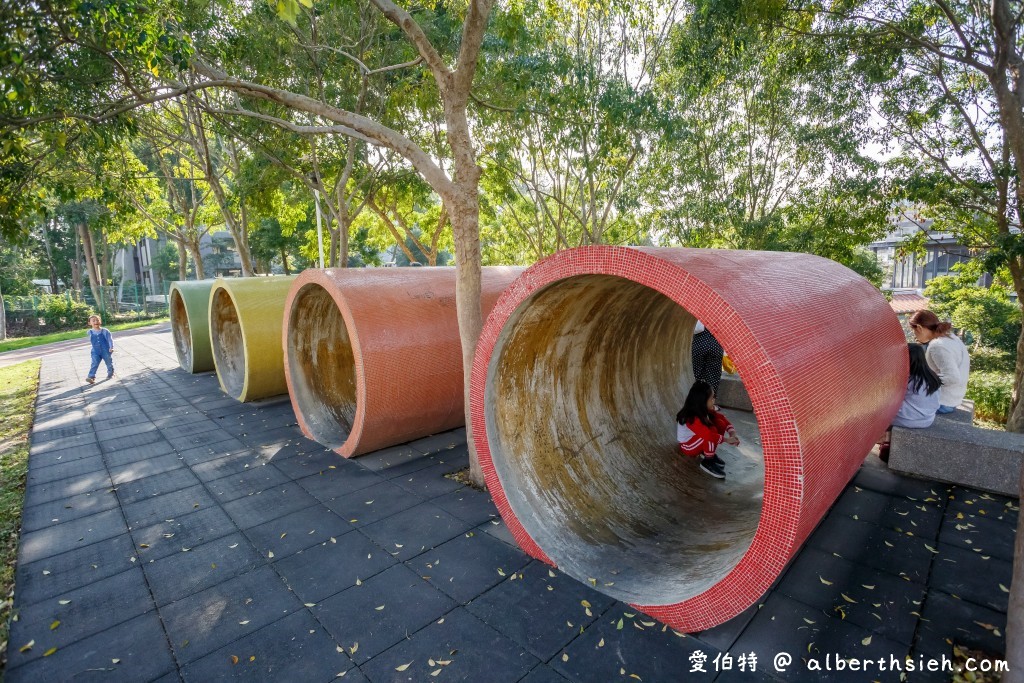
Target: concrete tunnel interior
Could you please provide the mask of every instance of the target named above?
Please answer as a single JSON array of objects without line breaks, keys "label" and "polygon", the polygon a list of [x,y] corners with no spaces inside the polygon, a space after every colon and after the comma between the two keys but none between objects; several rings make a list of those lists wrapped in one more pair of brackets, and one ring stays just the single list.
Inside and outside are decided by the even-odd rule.
[{"label": "concrete tunnel interior", "polygon": [[239,316],[234,301],[226,289],[216,288],[212,298],[210,308],[211,344],[215,359],[218,376],[226,392],[231,396],[236,398],[240,397],[244,389],[247,357],[245,351],[245,341],[243,337]]},{"label": "concrete tunnel interior", "polygon": [[326,289],[318,284],[311,283],[303,286],[295,296],[289,315],[286,361],[292,382],[292,393],[300,407],[307,427],[316,441],[333,449],[339,448],[349,439],[357,409],[357,388],[355,357],[345,320],[337,304]]},{"label": "concrete tunnel interior", "polygon": [[533,294],[513,312],[497,340],[489,365],[485,402],[487,433],[494,464],[511,507],[526,531],[563,571],[627,603],[670,604],[687,600],[721,581],[748,551],[760,521],[764,488],[764,460],[754,414],[726,409],[742,441],[739,447],[720,446],[728,476],[721,482],[699,472],[694,461],[678,453],[674,419],[692,383],[691,347],[695,317],[679,304],[647,286],[613,275],[578,275],[557,281]]},{"label": "concrete tunnel interior", "polygon": [[193,364],[193,354],[191,328],[184,300],[180,292],[173,289],[170,294],[170,302],[169,306],[173,341],[179,360],[183,367],[191,369]]}]

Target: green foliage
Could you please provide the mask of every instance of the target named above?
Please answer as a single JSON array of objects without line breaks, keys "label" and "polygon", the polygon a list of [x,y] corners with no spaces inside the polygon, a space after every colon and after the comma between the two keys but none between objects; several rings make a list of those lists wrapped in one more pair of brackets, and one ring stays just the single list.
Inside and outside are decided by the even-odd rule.
[{"label": "green foliage", "polygon": [[1014,355],[1004,350],[986,346],[979,346],[970,349],[971,372],[1013,373],[1015,369]]},{"label": "green foliage", "polygon": [[977,286],[979,264],[975,263],[953,276],[941,276],[929,281],[924,293],[931,301],[930,307],[941,317],[949,319],[955,327],[968,331],[976,345],[984,344],[1004,351],[1015,356],[1021,325],[1021,307],[1011,300],[1009,287],[1000,283],[1000,277],[989,287]]},{"label": "green foliage", "polygon": [[[177,247],[173,244],[167,243],[153,256],[152,267],[164,281],[178,281],[180,276],[179,265],[179,253]],[[191,264],[188,264],[189,272],[195,271]]]},{"label": "green foliage", "polygon": [[38,266],[38,259],[27,247],[13,247],[0,240],[0,293],[4,296],[27,295],[36,293],[36,287],[32,282]]},{"label": "green foliage", "polygon": [[976,372],[972,371],[968,380],[967,398],[975,401],[975,416],[981,419],[994,421],[1003,424],[1007,421],[1012,400],[1013,380],[1013,373],[984,371]]},{"label": "green foliage", "polygon": [[42,295],[39,308],[48,330],[56,331],[68,329],[83,328],[87,326],[89,316],[93,314],[92,308],[86,303],[76,301],[67,295]]}]

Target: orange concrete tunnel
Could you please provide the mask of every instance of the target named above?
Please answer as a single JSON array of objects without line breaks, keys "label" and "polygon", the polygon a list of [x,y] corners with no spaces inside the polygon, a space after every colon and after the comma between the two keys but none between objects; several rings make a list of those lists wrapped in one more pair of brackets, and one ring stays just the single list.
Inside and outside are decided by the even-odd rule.
[{"label": "orange concrete tunnel", "polygon": [[[305,270],[294,282],[287,296],[282,344],[285,358],[285,375],[292,405],[303,434],[348,458],[461,426],[465,421],[465,390],[460,337],[456,311],[455,268],[406,268]],[[502,292],[524,269],[511,267],[489,267],[482,270],[481,310],[485,317]]]},{"label": "orange concrete tunnel", "polygon": [[[833,261],[805,254],[686,249],[587,247],[558,253],[529,268],[501,297],[484,326],[474,362],[471,391],[472,432],[489,490],[517,543],[530,554],[684,632],[713,627],[742,612],[765,593],[841,492],[898,409],[906,385],[908,360],[904,333],[883,296],[863,278]],[[705,476],[676,449],[674,417],[693,381],[690,348],[696,319],[703,321],[735,361],[753,406],[761,446],[728,455],[730,475],[722,482]]]}]

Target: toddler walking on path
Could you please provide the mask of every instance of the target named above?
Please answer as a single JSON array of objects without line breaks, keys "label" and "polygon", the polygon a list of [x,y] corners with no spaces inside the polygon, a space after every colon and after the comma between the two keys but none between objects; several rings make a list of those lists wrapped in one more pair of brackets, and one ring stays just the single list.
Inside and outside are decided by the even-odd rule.
[{"label": "toddler walking on path", "polygon": [[95,375],[101,361],[105,362],[108,371],[107,379],[114,377],[114,369],[112,361],[113,343],[111,334],[108,329],[101,327],[102,323],[100,316],[94,315],[89,317],[90,328],[87,333],[91,346],[91,363],[86,381],[90,384],[95,383]]}]

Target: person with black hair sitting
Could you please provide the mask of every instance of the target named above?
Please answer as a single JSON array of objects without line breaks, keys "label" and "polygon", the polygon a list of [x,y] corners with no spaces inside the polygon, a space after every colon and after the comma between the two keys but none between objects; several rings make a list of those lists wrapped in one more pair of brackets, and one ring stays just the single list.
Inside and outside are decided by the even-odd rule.
[{"label": "person with black hair sitting", "polygon": [[686,456],[698,458],[700,471],[719,479],[725,479],[724,462],[716,453],[717,446],[723,442],[737,447],[740,442],[730,421],[715,406],[715,392],[707,381],[696,380],[690,390],[682,408],[677,414],[677,438],[681,452]]},{"label": "person with black hair sitting", "polygon": [[[932,370],[927,362],[925,346],[911,342],[908,346],[909,360],[909,376],[904,399],[896,415],[893,419],[892,425],[908,428],[926,428],[932,425],[940,405],[940,394],[941,380]],[[879,456],[884,462],[888,462],[890,448],[891,426],[880,443]]]}]

